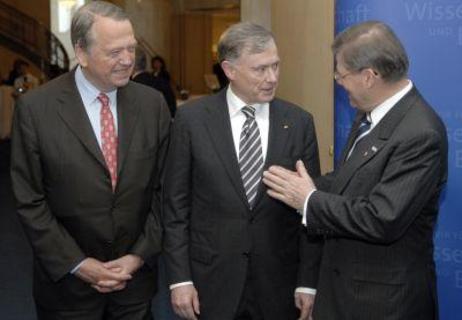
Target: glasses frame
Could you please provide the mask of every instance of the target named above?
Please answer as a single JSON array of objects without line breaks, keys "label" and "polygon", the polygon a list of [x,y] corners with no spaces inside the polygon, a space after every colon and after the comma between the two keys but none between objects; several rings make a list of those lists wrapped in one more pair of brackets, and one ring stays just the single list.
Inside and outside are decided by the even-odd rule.
[{"label": "glasses frame", "polygon": [[348,76],[354,74],[352,73],[356,73],[352,71],[353,72],[347,72],[343,74],[343,75],[338,72],[339,71],[334,71],[334,75],[333,77],[335,81],[340,81],[344,79]]}]

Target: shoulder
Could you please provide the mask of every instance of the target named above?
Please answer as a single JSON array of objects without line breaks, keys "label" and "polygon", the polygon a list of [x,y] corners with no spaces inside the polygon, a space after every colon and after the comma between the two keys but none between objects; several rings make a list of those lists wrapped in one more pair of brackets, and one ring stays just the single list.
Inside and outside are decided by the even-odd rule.
[{"label": "shoulder", "polygon": [[61,96],[64,92],[74,92],[78,94],[74,79],[74,72],[68,72],[39,86],[27,91],[27,92],[19,97],[16,102],[16,106],[19,108],[25,108],[30,105],[35,110],[41,110],[45,108],[49,109],[54,107],[56,104],[56,102]]},{"label": "shoulder", "polygon": [[432,107],[422,96],[416,89],[415,92],[411,93],[413,99],[408,111],[405,116],[400,126],[401,130],[410,135],[435,134],[446,137],[446,129],[444,124],[440,117]]},{"label": "shoulder", "polygon": [[184,117],[202,117],[205,113],[209,112],[209,108],[226,108],[227,104],[225,96],[223,92],[219,92],[219,93],[198,98],[192,100],[185,103],[180,107],[178,108],[177,112],[177,116]]},{"label": "shoulder", "polygon": [[134,97],[141,101],[144,101],[148,103],[153,101],[157,101],[162,99],[162,95],[159,91],[147,84],[133,81],[129,81],[127,85],[118,89],[122,91],[125,94],[131,97]]},{"label": "shoulder", "polygon": [[313,117],[311,113],[305,109],[300,106],[288,101],[279,98],[275,98],[270,104],[270,108],[277,108],[283,111],[287,117],[296,120],[304,121],[313,122]]}]

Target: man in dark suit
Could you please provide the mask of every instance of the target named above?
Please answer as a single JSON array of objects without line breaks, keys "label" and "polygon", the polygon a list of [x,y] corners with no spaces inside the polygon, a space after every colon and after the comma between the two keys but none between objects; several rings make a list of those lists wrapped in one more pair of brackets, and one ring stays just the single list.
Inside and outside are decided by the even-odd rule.
[{"label": "man in dark suit", "polygon": [[296,161],[301,158],[315,177],[320,173],[316,136],[311,115],[294,105],[274,97],[279,75],[279,58],[272,34],[261,26],[249,23],[241,23],[230,27],[221,37],[218,47],[221,63],[230,83],[228,88],[216,94],[193,102],[180,108],[175,119],[165,172],[164,222],[165,234],[164,248],[174,311],[184,319],[211,319],[220,320],[243,319],[295,319],[299,316],[296,306],[300,309],[300,319],[308,319],[316,286],[318,267],[318,242],[308,240],[307,235],[302,233],[300,219],[291,208],[268,197],[261,181],[263,168],[275,163],[293,169]]},{"label": "man in dark suit", "polygon": [[313,181],[301,162],[297,162],[297,171],[293,172],[274,166],[264,173],[264,181],[270,188],[269,195],[303,212],[303,219],[309,233],[325,234],[325,239],[313,315],[314,320],[409,319],[429,320],[438,318],[435,269],[433,258],[433,233],[437,217],[439,196],[447,177],[447,139],[444,124],[407,77],[408,59],[402,44],[390,28],[383,23],[371,21],[354,26],[337,35],[333,45],[336,66],[335,79],[349,93],[350,103],[359,110],[340,164],[334,172]]},{"label": "man in dark suit", "polygon": [[156,290],[156,263],[154,258],[161,248],[161,229],[159,197],[159,179],[167,142],[170,119],[168,108],[158,92],[128,80],[132,72],[136,42],[131,24],[126,14],[118,7],[106,2],[94,1],[80,8],[72,19],[71,34],[79,66],[74,70],[21,97],[17,103],[12,142],[12,165],[11,170],[14,193],[17,199],[19,216],[34,251],[34,295],[39,319],[150,319],[150,302]]}]

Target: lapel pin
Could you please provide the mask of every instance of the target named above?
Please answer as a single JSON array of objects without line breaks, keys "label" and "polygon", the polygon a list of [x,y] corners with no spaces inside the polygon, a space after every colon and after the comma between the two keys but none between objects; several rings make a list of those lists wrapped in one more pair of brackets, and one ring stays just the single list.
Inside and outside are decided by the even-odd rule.
[{"label": "lapel pin", "polygon": [[283,126],[284,129],[288,129],[289,127],[290,126],[286,124],[284,125]]},{"label": "lapel pin", "polygon": [[371,149],[374,153],[378,151],[378,148],[376,146],[372,146],[372,147]]}]

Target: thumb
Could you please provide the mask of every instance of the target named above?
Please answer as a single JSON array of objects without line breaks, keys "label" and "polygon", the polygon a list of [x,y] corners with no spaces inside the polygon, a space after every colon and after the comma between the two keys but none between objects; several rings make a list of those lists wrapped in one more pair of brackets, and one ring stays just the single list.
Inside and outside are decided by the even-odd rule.
[{"label": "thumb", "polygon": [[112,261],[108,261],[104,263],[103,262],[103,266],[108,269],[122,268],[122,267],[119,262],[118,260],[110,260]]},{"label": "thumb", "polygon": [[304,164],[301,160],[297,160],[296,165],[296,169],[298,174],[303,178],[309,178],[309,175],[306,169]]}]

